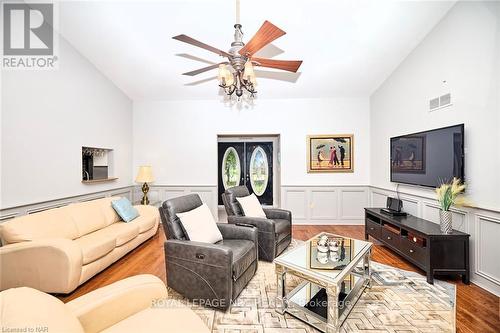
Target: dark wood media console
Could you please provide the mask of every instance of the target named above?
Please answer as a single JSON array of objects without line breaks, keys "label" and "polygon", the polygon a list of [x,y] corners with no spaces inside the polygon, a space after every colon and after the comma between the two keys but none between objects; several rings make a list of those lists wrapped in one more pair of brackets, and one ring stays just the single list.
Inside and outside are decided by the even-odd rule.
[{"label": "dark wood media console", "polygon": [[382,213],[380,208],[365,208],[365,237],[368,241],[370,235],[426,272],[427,276],[427,282],[432,284],[434,275],[447,274],[460,274],[464,283],[469,283],[469,234],[454,230],[451,234],[442,234],[438,224],[413,216],[393,216]]}]

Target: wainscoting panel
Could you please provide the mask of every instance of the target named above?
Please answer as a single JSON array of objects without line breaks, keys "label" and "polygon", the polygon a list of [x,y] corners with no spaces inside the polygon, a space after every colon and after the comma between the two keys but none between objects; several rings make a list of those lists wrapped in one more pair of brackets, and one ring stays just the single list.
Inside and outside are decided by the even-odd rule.
[{"label": "wainscoting panel", "polygon": [[310,211],[311,215],[311,219],[320,220],[337,220],[337,191],[333,190],[322,190],[316,189],[311,191],[311,201],[310,205],[311,205]]},{"label": "wainscoting panel", "polygon": [[[202,201],[208,205],[215,219],[218,220],[217,193],[217,186],[213,185],[150,185],[150,190],[148,196],[151,202],[162,202],[166,200],[194,193],[199,195]],[[136,198],[135,200],[139,201],[142,196],[141,186],[137,186],[134,191]]]},{"label": "wainscoting panel", "polygon": [[[467,233],[471,235],[469,244],[470,248],[471,281],[474,283],[500,297],[500,261],[498,257],[500,253],[500,212],[496,211],[478,208],[452,208],[453,218],[453,228]],[[404,210],[410,214],[416,216],[426,219],[435,223],[439,223],[439,213],[440,207],[438,202],[434,198],[434,193],[430,190],[428,196],[422,196],[402,191],[399,194],[404,203]],[[391,190],[370,186],[370,206],[377,207],[385,206],[385,201],[388,196],[397,197],[397,193]]]},{"label": "wainscoting panel", "polygon": [[[451,209],[453,217],[452,223],[454,229],[464,232],[469,233],[467,211],[455,208]],[[423,201],[423,211],[422,218],[431,221],[435,223],[439,223],[439,214],[440,208],[439,203],[435,202]]]},{"label": "wainscoting panel", "polygon": [[283,208],[292,211],[293,220],[301,224],[307,224],[303,223],[308,219],[307,213],[308,209],[308,203],[306,189],[300,188],[296,189],[290,188],[282,188],[282,198]]},{"label": "wainscoting panel", "polygon": [[499,231],[500,229],[500,219],[491,216],[481,215],[477,214],[476,217],[476,229],[475,227],[477,247],[476,248],[476,269],[475,273],[492,282],[500,286],[500,262],[499,255],[500,253],[498,244],[500,235]]},{"label": "wainscoting panel", "polygon": [[368,190],[365,188],[359,188],[357,189],[341,189],[339,199],[341,209],[339,219],[342,220],[361,220],[364,224],[364,208],[369,207],[368,200]]},{"label": "wainscoting panel", "polygon": [[291,211],[293,216],[294,224],[364,224],[364,208],[368,206],[369,198],[368,199],[369,190],[368,186],[282,186],[281,191],[281,197],[282,207]]},{"label": "wainscoting panel", "polygon": [[134,192],[133,194],[134,188],[131,186],[109,190],[91,193],[82,195],[63,198],[20,206],[3,209],[0,210],[0,223],[19,216],[36,213],[50,209],[66,206],[71,203],[83,202],[112,196],[119,197],[126,197],[133,202]]},{"label": "wainscoting panel", "polygon": [[178,197],[185,195],[186,192],[184,190],[178,189],[165,189],[163,192],[163,196],[162,196],[160,201],[162,202],[166,200]]},{"label": "wainscoting panel", "polygon": [[370,194],[371,198],[371,205],[374,207],[385,207],[386,205],[387,195],[384,193],[378,192],[374,190],[372,190]]},{"label": "wainscoting panel", "polygon": [[408,213],[416,216],[419,212],[419,208],[420,204],[419,201],[405,196],[400,196],[401,201],[402,199],[404,210]]}]

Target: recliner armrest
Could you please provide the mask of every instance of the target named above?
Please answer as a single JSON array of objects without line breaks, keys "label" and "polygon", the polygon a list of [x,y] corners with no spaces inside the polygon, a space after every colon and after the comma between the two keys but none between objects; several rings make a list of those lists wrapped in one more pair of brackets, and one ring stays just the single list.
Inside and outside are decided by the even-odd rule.
[{"label": "recliner armrest", "polygon": [[240,223],[243,224],[249,224],[255,226],[258,230],[260,232],[268,232],[273,233],[275,232],[275,228],[273,220],[265,218],[260,218],[241,216],[228,216],[228,223],[232,224],[236,224]]},{"label": "recliner armrest", "polygon": [[86,333],[92,333],[99,332],[145,309],[150,308],[155,306],[155,300],[160,307],[162,300],[166,299],[168,295],[165,285],[160,279],[152,275],[147,274],[143,274],[127,278],[90,292],[78,298],[67,303],[66,305],[70,310],[80,321]]},{"label": "recliner armrest", "polygon": [[282,219],[287,220],[291,222],[292,220],[292,215],[290,211],[282,209],[272,208],[265,208],[263,209],[265,213],[267,218],[272,219]]},{"label": "recliner armrest", "polygon": [[249,240],[257,242],[258,232],[254,225],[243,223],[239,224],[217,223],[217,225],[224,239],[240,239]]},{"label": "recliner armrest", "polygon": [[46,292],[61,293],[70,293],[78,286],[82,268],[82,253],[81,249],[73,240],[61,238],[53,238],[10,244],[0,247],[0,290],[16,287],[27,286]]},{"label": "recliner armrest", "polygon": [[[232,265],[233,251],[229,248],[213,244],[186,240],[174,240],[170,239],[165,242],[166,257],[174,257],[178,259],[196,262],[200,264],[207,264],[215,266],[224,267],[231,269]],[[168,259],[167,264],[168,266]]]}]

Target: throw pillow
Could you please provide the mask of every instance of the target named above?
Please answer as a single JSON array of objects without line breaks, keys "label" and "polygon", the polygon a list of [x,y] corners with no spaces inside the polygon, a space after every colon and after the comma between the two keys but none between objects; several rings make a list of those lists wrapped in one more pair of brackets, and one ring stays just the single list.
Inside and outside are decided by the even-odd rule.
[{"label": "throw pillow", "polygon": [[134,207],[132,205],[128,199],[124,197],[122,198],[111,202],[113,208],[116,212],[121,218],[124,222],[129,222],[133,220],[139,216],[139,214],[138,210]]},{"label": "throw pillow", "polygon": [[187,212],[177,214],[190,240],[207,243],[215,243],[223,239],[222,235],[218,228],[216,223],[208,206],[204,202],[201,206]]},{"label": "throw pillow", "polygon": [[236,198],[240,205],[241,205],[244,215],[248,217],[265,218],[266,218],[266,216],[258,199],[253,192],[251,195],[244,197],[238,197]]}]

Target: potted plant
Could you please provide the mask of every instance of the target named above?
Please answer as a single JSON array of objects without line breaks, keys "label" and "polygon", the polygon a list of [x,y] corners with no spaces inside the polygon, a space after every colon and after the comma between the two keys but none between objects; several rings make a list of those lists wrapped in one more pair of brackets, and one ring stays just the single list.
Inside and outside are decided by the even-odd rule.
[{"label": "potted plant", "polygon": [[460,179],[454,177],[451,182],[447,183],[442,183],[436,190],[437,198],[439,202],[440,206],[440,210],[439,214],[440,218],[440,228],[442,233],[449,234],[452,232],[452,213],[449,209],[453,206],[461,206],[465,205],[465,200],[462,195],[466,188],[466,184],[462,183]]}]

